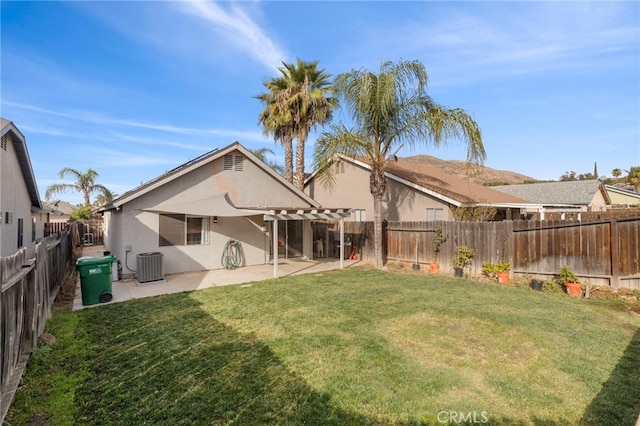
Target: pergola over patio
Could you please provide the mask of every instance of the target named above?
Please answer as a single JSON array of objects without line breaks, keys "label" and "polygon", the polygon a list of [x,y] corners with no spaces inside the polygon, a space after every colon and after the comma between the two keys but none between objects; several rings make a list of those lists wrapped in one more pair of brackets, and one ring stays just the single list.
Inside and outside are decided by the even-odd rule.
[{"label": "pergola over patio", "polygon": [[340,269],[344,268],[344,218],[350,216],[350,209],[346,208],[340,208],[338,209],[320,209],[272,210],[267,214],[264,215],[265,222],[272,222],[273,242],[273,261],[274,267],[273,274],[274,278],[278,278],[278,220],[326,220],[339,219],[340,239],[339,249],[340,251]]}]

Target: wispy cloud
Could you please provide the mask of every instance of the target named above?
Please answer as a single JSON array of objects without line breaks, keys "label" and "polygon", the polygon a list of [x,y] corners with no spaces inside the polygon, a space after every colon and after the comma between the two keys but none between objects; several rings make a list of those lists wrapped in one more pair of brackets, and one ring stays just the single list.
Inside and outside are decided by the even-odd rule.
[{"label": "wispy cloud", "polygon": [[423,57],[429,70],[439,71],[438,85],[463,84],[485,80],[515,76],[539,75],[550,72],[571,72],[589,67],[605,69],[614,65],[619,67],[637,58],[639,34],[637,23],[627,15],[634,15],[627,8],[606,3],[587,4],[547,2],[519,3],[478,3],[470,8],[468,3],[463,7],[453,3],[425,3],[422,12],[402,19],[402,31],[397,31],[398,22],[376,25],[366,38],[382,52],[390,52],[386,59]]},{"label": "wispy cloud", "polygon": [[179,8],[183,13],[195,16],[213,25],[217,32],[230,43],[237,46],[248,53],[252,57],[260,62],[265,66],[272,68],[278,66],[282,61],[287,59],[287,55],[284,51],[245,11],[240,4],[232,2],[225,2],[224,5],[228,7],[224,9],[221,3],[203,0],[194,0],[196,1],[181,2]]},{"label": "wispy cloud", "polygon": [[[107,128],[123,128],[152,130],[161,133],[177,134],[185,136],[212,137],[219,137],[227,139],[237,139],[255,141],[265,141],[264,137],[259,131],[211,128],[203,128],[183,127],[170,124],[164,124],[112,117],[99,113],[87,111],[67,111],[60,109],[53,110],[28,104],[6,101],[5,105],[45,115],[62,118],[86,124],[98,125],[106,127],[105,132],[112,136],[115,135],[127,141],[148,144],[152,141],[150,137],[140,138],[134,135],[128,135],[115,130],[111,130]],[[63,130],[60,125],[47,127],[39,126],[30,126],[26,124],[24,128],[28,128],[35,133],[46,134],[54,136],[78,136],[78,125],[73,127],[73,132]],[[173,146],[185,149],[202,149],[201,145],[186,144],[178,142],[163,142],[154,138],[153,143],[157,145],[162,144],[168,146]],[[104,139],[113,141],[112,137]]]}]

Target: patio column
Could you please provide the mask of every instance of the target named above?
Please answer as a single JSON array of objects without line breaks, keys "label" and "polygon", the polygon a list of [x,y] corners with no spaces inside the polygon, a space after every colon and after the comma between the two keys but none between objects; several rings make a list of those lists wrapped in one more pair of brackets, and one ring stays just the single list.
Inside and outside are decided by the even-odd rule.
[{"label": "patio column", "polygon": [[274,267],[273,272],[273,277],[278,279],[278,219],[272,221],[273,231],[272,230],[273,240],[273,263]]},{"label": "patio column", "polygon": [[344,218],[342,217],[341,216],[339,224],[340,228],[340,269],[344,268]]}]

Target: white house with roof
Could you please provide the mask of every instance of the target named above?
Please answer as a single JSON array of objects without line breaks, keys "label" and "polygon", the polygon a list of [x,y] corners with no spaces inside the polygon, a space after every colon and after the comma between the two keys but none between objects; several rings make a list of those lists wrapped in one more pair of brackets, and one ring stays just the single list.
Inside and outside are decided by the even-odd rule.
[{"label": "white house with roof", "polygon": [[346,209],[325,209],[316,201],[287,181],[237,142],[226,147],[214,150],[184,164],[124,194],[101,209],[104,219],[104,238],[106,248],[122,262],[124,274],[136,274],[139,282],[148,280],[143,277],[146,259],[155,264],[161,259],[163,274],[264,264],[273,261],[276,276],[278,259],[297,258],[309,259],[313,257],[311,220],[334,220],[349,215]]},{"label": "white house with roof", "polygon": [[43,209],[29,155],[25,137],[13,122],[0,117],[1,136],[0,151],[0,257],[9,256],[14,254],[24,246],[27,250],[28,257],[35,254],[35,245],[44,235],[45,224],[48,220],[50,210]]}]

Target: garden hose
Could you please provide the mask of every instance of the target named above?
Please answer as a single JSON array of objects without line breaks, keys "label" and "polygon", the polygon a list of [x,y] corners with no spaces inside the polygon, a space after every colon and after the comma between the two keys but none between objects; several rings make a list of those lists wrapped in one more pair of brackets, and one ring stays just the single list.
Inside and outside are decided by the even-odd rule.
[{"label": "garden hose", "polygon": [[242,266],[244,260],[244,256],[241,244],[235,240],[229,240],[225,245],[222,256],[221,260],[222,266],[226,269],[235,269]]}]

